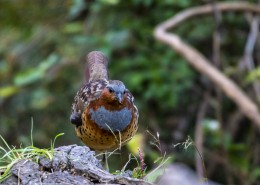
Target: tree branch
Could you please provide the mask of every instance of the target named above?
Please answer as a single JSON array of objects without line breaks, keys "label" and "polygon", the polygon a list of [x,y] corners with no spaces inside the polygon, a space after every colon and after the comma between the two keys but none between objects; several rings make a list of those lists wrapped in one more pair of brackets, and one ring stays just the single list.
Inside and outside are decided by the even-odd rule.
[{"label": "tree branch", "polygon": [[[181,40],[176,34],[167,32],[167,29],[174,28],[183,22],[192,17],[211,13],[214,11],[211,5],[207,5],[188,9],[176,15],[170,19],[162,23],[155,28],[154,34],[155,38],[164,43],[170,46],[177,52],[183,56],[187,61],[190,64],[201,73],[209,77],[214,83],[220,87],[229,98],[233,100],[245,115],[260,129],[260,114],[256,105],[235,83],[216,68],[212,66],[206,57],[204,56],[194,48]],[[222,3],[216,4],[216,8],[220,11],[235,11],[250,12],[260,14],[260,7],[254,4],[245,3],[241,2],[236,2],[232,3]]]}]

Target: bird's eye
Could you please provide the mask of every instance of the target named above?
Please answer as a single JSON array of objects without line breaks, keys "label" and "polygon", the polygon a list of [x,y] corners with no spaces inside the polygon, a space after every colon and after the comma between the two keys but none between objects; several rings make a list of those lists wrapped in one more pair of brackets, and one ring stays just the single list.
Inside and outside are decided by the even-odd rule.
[{"label": "bird's eye", "polygon": [[126,89],[123,93],[124,95],[126,93]]},{"label": "bird's eye", "polygon": [[109,92],[112,93],[115,91],[111,88],[108,88]]}]

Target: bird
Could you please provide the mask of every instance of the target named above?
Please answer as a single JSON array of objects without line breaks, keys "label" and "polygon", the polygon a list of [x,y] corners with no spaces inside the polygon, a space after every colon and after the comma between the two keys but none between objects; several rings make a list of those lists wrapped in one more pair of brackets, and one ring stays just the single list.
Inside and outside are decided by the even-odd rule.
[{"label": "bird", "polygon": [[120,148],[133,138],[138,128],[138,121],[139,113],[134,101],[134,97],[122,81],[109,79],[107,70],[108,60],[106,56],[101,51],[91,51],[86,58],[86,62],[89,76],[89,80],[83,85],[77,93],[72,104],[72,112],[70,118],[70,122],[75,125],[76,134],[82,141],[86,145],[91,149],[97,151],[107,151]]}]

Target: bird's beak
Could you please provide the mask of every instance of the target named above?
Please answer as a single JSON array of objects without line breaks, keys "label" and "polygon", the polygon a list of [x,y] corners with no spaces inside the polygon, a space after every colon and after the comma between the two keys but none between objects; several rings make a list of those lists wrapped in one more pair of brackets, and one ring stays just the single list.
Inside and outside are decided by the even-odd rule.
[{"label": "bird's beak", "polygon": [[116,96],[116,98],[120,104],[122,104],[123,96],[123,94],[121,93],[117,93]]}]

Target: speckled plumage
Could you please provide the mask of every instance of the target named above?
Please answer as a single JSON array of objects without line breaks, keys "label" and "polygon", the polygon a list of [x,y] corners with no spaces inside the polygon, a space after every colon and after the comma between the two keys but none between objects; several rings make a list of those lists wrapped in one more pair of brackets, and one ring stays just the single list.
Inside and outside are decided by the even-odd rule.
[{"label": "speckled plumage", "polygon": [[78,137],[89,147],[95,150],[101,151],[113,149],[120,147],[128,142],[133,137],[137,130],[138,126],[137,124],[139,115],[137,108],[134,104],[134,99],[132,95],[122,82],[117,80],[108,80],[107,69],[107,59],[101,52],[95,51],[88,54],[87,58],[89,73],[89,81],[81,87],[81,89],[77,92],[72,105],[72,113],[70,119],[72,123],[76,125],[75,129]]}]

